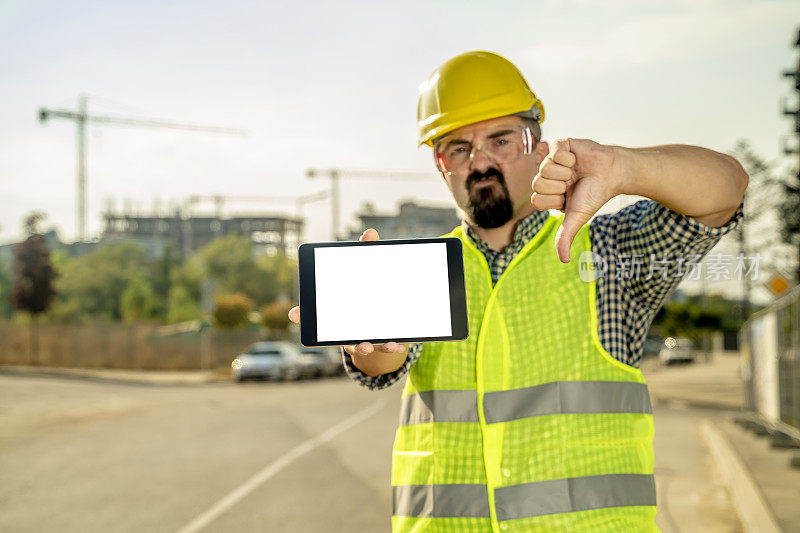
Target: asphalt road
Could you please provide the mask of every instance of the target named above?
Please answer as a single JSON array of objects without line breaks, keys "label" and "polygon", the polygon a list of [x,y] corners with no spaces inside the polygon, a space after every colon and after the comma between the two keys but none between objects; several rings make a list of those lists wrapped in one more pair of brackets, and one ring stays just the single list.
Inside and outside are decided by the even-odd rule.
[{"label": "asphalt road", "polygon": [[[389,477],[392,440],[398,416],[400,385],[379,393],[364,390],[345,377],[289,383],[225,383],[190,386],[153,386],[54,378],[0,375],[0,531],[117,532],[261,531],[284,532],[390,531],[391,496]],[[660,507],[658,521],[663,531],[738,531],[742,530],[696,429],[701,418],[725,416],[730,406],[718,400],[731,390],[729,371],[722,376],[714,364],[689,368],[651,369],[656,418],[656,472]],[[702,383],[698,399],[686,384],[691,376]]]}]

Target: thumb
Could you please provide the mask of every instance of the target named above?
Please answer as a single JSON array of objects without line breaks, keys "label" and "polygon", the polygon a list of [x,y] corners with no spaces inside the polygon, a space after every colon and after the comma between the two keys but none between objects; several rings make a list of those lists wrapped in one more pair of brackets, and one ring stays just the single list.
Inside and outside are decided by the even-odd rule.
[{"label": "thumb", "polygon": [[565,215],[561,225],[557,231],[555,238],[555,244],[557,255],[562,263],[570,263],[570,249],[575,236],[581,227],[590,219],[591,215],[587,216],[584,213],[568,210]]},{"label": "thumb", "polygon": [[367,228],[359,239],[361,241],[374,241],[379,240],[379,236],[377,231],[373,228]]}]

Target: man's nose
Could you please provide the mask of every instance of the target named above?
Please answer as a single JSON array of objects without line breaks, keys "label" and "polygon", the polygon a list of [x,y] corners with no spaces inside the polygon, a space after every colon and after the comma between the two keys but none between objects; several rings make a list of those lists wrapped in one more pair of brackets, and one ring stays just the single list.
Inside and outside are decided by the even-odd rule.
[{"label": "man's nose", "polygon": [[476,146],[473,150],[471,154],[470,169],[471,171],[476,170],[483,172],[493,165],[493,161],[487,156],[480,146]]}]

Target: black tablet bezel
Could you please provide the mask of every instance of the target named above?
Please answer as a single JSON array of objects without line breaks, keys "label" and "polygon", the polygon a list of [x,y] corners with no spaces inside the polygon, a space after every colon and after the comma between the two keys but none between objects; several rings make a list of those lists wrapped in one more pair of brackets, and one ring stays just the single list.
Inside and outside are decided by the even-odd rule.
[{"label": "black tablet bezel", "polygon": [[[348,241],[304,243],[298,247],[298,277],[300,298],[301,326],[301,342],[305,347],[351,345],[366,341],[374,344],[390,342],[428,342],[465,340],[469,336],[464,273],[462,243],[457,237],[437,237],[435,238],[403,239],[390,239],[374,241]],[[316,289],[314,253],[315,248],[345,246],[388,246],[400,244],[421,244],[424,243],[446,243],[450,302],[451,324],[452,335],[440,337],[399,338],[353,339],[321,342],[317,341]]]}]

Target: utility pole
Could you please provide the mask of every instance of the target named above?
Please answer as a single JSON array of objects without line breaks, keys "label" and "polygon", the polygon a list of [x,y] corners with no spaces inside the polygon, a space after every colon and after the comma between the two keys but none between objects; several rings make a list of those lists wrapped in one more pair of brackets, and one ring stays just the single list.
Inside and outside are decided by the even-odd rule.
[{"label": "utility pole", "polygon": [[[746,321],[750,314],[751,302],[751,282],[748,276],[743,273],[742,276],[742,295],[741,319],[743,324]],[[746,225],[742,223],[738,229],[739,254],[741,258],[745,258],[747,253],[748,245],[746,235]],[[748,205],[745,202],[745,207]],[[746,213],[743,213],[745,216],[746,219]]]},{"label": "utility pole", "polygon": [[[77,116],[75,118],[77,132],[77,148],[78,152],[77,157],[77,191],[76,222],[78,239],[82,242],[86,240],[87,213],[86,196],[86,128],[87,106],[87,96],[81,95],[79,99]],[[40,121],[46,120],[45,110],[40,110]]]},{"label": "utility pole", "polygon": [[355,169],[346,170],[338,169],[307,169],[306,176],[311,179],[320,176],[326,176],[330,178],[331,182],[330,192],[331,200],[331,214],[332,218],[331,233],[331,237],[333,241],[339,241],[340,211],[340,197],[339,190],[341,177],[354,178],[377,179],[432,179],[436,176],[431,173],[416,172],[410,171],[390,171]]},{"label": "utility pole", "polygon": [[246,135],[246,131],[239,129],[155,120],[93,115],[88,115],[88,97],[82,94],[79,98],[77,111],[69,110],[40,108],[38,114],[39,120],[43,123],[51,118],[71,120],[76,123],[77,139],[77,174],[76,225],[78,241],[83,241],[87,240],[87,196],[86,192],[87,128],[88,123],[144,127],[167,128],[188,131],[206,132],[223,134]]},{"label": "utility pole", "polygon": [[[789,110],[784,103],[783,108],[783,115],[794,116],[794,127],[793,131],[790,135],[796,138],[800,133],[800,104],[793,110]],[[788,70],[783,72],[783,77],[790,78],[794,78],[794,90],[798,96],[798,101],[800,101],[800,56],[798,56],[798,62],[794,71]],[[796,154],[800,156],[800,146],[788,146],[785,141],[786,136],[782,136],[782,148],[785,155],[789,155]],[[800,49],[800,28],[797,29],[797,38],[792,48]],[[800,188],[800,157],[798,159],[797,180],[794,184]],[[797,271],[796,275],[799,282],[800,280],[800,261],[798,261]]]},{"label": "utility pole", "polygon": [[295,201],[295,213],[297,217],[304,220],[300,235],[300,241],[304,243],[305,233],[305,220],[303,214],[303,207],[305,204],[327,198],[331,195],[331,191],[327,190],[324,190],[313,193],[297,197]]},{"label": "utility pole", "polygon": [[330,169],[329,174],[331,182],[332,231],[333,241],[339,241],[339,236],[338,232],[340,227],[340,171],[335,169]]},{"label": "utility pole", "polygon": [[331,237],[332,241],[339,241],[338,229],[340,224],[340,179],[341,171],[337,169],[318,170],[316,169],[307,169],[306,176],[311,179],[326,174],[330,178],[331,182],[330,191],[332,223],[331,230],[332,234]]}]

